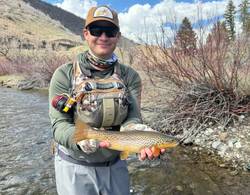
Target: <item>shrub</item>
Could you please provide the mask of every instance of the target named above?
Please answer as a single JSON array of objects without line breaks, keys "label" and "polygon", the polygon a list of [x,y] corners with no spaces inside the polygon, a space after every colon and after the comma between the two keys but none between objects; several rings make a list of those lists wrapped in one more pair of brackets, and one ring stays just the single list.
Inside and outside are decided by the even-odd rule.
[{"label": "shrub", "polygon": [[222,39],[217,36],[212,37],[205,45],[201,36],[195,51],[184,53],[177,48],[170,42],[159,41],[155,46],[149,45],[144,43],[144,47],[138,47],[140,65],[145,74],[148,76],[153,85],[161,90],[167,89],[165,95],[161,95],[157,100],[155,96],[154,101],[158,101],[155,108],[157,112],[155,117],[162,120],[156,126],[156,128],[174,134],[179,134],[184,133],[184,137],[191,139],[200,131],[205,128],[208,123],[213,124],[219,124],[225,127],[239,119],[243,115],[248,115],[250,112],[250,80],[249,76],[250,66],[250,56],[249,37],[241,35],[232,42]]}]

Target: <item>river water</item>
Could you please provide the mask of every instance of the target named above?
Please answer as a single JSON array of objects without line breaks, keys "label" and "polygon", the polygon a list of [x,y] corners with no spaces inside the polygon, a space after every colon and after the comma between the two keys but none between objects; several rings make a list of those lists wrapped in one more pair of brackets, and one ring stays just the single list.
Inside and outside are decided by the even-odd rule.
[{"label": "river water", "polygon": [[[1,195],[52,195],[57,194],[55,185],[53,159],[55,158],[50,153],[52,136],[48,111],[48,96],[47,92],[41,91],[19,91],[14,89],[0,88],[1,105],[0,130],[0,192]],[[131,195],[237,195],[250,195],[250,173],[237,171],[230,168],[221,168],[214,162],[206,159],[200,160],[200,156],[194,156],[187,148],[179,147],[168,152],[162,159],[152,162],[147,161],[143,162],[138,161],[134,155],[131,155],[128,160],[130,174],[131,190]]]}]

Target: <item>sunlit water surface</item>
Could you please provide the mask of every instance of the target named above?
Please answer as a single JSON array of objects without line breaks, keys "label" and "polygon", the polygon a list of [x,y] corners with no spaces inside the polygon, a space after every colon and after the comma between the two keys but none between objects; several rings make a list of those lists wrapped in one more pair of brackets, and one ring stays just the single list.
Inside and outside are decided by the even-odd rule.
[{"label": "sunlit water surface", "polygon": [[[48,111],[48,96],[47,92],[37,91],[19,91],[14,89],[0,88],[0,111],[1,111],[0,124],[0,195],[51,195],[56,194],[53,163],[54,157],[50,153],[52,136]],[[187,149],[180,147],[170,152],[161,159],[153,162],[140,162],[135,155],[131,155],[128,160],[130,174],[131,188],[131,194],[136,195],[235,195],[250,195],[250,173],[246,172],[238,173],[228,169],[220,168],[213,163],[206,161],[197,161],[195,156],[192,156]]]}]

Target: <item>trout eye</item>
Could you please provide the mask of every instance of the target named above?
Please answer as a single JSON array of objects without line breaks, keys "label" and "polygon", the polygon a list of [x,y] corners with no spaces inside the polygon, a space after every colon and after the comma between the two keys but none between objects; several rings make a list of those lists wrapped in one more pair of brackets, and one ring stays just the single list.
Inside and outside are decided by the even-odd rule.
[{"label": "trout eye", "polygon": [[166,140],[166,142],[170,142],[171,143],[176,141],[178,140],[172,139],[168,140]]}]

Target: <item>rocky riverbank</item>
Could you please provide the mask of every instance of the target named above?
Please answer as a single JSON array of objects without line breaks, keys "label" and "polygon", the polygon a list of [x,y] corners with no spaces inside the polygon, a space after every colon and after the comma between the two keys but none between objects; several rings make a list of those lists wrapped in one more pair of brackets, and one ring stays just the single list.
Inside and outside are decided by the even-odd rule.
[{"label": "rocky riverbank", "polygon": [[3,75],[5,76],[1,76],[0,79],[0,86],[6,88],[15,88],[17,87],[17,83],[21,80],[25,78],[24,77],[19,75]]},{"label": "rocky riverbank", "polygon": [[241,119],[238,123],[233,126],[226,128],[222,126],[212,127],[207,127],[205,131],[201,132],[195,137],[194,142],[193,150],[197,152],[206,152],[208,155],[215,154],[221,157],[225,160],[225,163],[220,165],[222,167],[226,167],[230,166],[244,170],[249,170],[250,160],[250,118],[246,118],[242,115]]},{"label": "rocky riverbank", "polygon": [[[247,171],[249,171],[250,169],[250,117],[245,117],[242,115],[239,122],[238,122],[233,126],[226,127],[220,126],[216,126],[212,124],[208,124],[205,130],[200,132],[196,135],[194,139],[183,145],[187,147],[191,147],[194,155],[206,155],[206,156],[216,160],[220,159],[217,164],[223,168],[229,168]],[[153,128],[158,123],[160,119],[155,119],[154,114],[156,113],[150,112],[146,109],[142,110],[143,121],[147,124]]]},{"label": "rocky riverbank", "polygon": [[22,75],[6,75],[0,77],[0,87],[7,88],[16,88],[20,90],[40,89],[48,89],[48,83],[47,83],[40,79],[34,76],[32,77],[26,77]]}]

